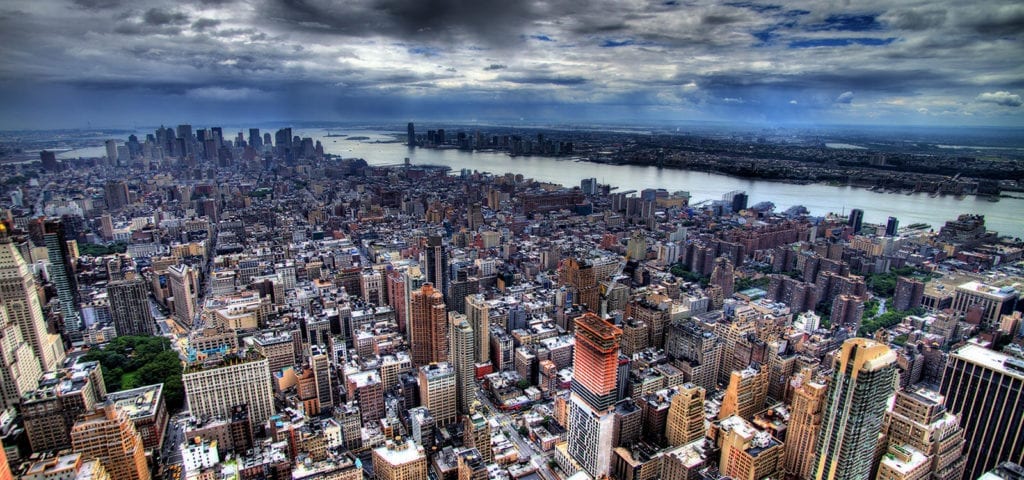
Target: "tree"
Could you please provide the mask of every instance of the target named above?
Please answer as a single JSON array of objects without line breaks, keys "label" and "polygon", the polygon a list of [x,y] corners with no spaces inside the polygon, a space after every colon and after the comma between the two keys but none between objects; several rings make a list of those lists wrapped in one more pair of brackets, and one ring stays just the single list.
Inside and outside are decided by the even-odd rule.
[{"label": "tree", "polygon": [[184,392],[181,377],[183,367],[177,352],[171,348],[170,342],[167,338],[156,336],[125,336],[116,338],[100,349],[92,349],[82,358],[87,361],[96,361],[100,362],[108,391],[113,392],[164,382],[164,395],[168,408],[172,410],[180,409],[184,404]]}]

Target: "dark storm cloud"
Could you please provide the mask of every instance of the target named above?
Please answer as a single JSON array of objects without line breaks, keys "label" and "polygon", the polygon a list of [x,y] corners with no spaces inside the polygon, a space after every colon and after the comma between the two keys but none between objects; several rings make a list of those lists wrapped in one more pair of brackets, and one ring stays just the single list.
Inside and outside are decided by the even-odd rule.
[{"label": "dark storm cloud", "polygon": [[220,20],[204,18],[201,18],[192,23],[191,27],[193,30],[200,31],[208,29],[220,25],[221,21]]},{"label": "dark storm cloud", "polygon": [[505,69],[507,68],[507,66],[502,64],[491,64],[483,69],[486,71],[491,71]]},{"label": "dark storm cloud", "polygon": [[498,80],[516,84],[533,85],[546,85],[569,86],[576,86],[588,83],[587,79],[580,76],[500,76]]},{"label": "dark storm cloud", "polygon": [[183,24],[188,22],[188,16],[184,13],[157,8],[148,9],[143,16],[143,21],[148,25],[154,26],[175,25]]},{"label": "dark storm cloud", "polygon": [[108,9],[118,7],[124,3],[120,0],[72,0],[72,3],[77,6],[86,9]]},{"label": "dark storm cloud", "polygon": [[999,36],[1021,36],[1024,32],[1024,5],[1018,4],[995,9],[979,9],[971,12],[961,20],[961,24],[982,35]]}]

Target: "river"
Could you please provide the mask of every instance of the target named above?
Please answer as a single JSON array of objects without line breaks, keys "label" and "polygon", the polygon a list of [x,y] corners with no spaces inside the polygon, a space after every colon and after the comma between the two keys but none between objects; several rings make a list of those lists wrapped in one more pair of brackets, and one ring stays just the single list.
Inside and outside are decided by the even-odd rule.
[{"label": "river", "polygon": [[[951,196],[932,196],[923,193],[911,194],[873,192],[867,189],[819,184],[799,185],[770,181],[738,178],[719,174],[644,166],[600,164],[561,158],[527,156],[514,158],[500,152],[474,152],[418,148],[412,149],[394,139],[387,131],[332,130],[331,134],[344,136],[326,137],[328,131],[321,129],[296,129],[294,135],[313,138],[322,142],[325,152],[348,158],[353,157],[363,158],[371,165],[399,164],[407,157],[414,164],[431,164],[451,167],[454,172],[469,169],[500,174],[512,172],[537,180],[578,187],[583,178],[596,178],[599,182],[618,187],[618,191],[664,188],[671,192],[681,190],[691,192],[691,203],[720,198],[724,193],[736,190],[747,191],[750,205],[765,201],[773,202],[779,212],[795,205],[803,205],[814,215],[848,212],[852,207],[864,210],[864,221],[884,224],[889,216],[895,216],[903,226],[915,223],[927,223],[937,230],[944,222],[964,213],[977,213],[985,215],[987,228],[1005,235],[1024,237],[1024,199],[1002,198],[996,203],[972,195],[961,199]],[[60,153],[59,158],[103,155],[102,146]],[[366,136],[368,140],[345,138]]]}]

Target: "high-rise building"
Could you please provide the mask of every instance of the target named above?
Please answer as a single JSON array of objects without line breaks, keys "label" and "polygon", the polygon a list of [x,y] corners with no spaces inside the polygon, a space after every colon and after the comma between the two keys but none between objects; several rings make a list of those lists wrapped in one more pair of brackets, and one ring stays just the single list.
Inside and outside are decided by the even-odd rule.
[{"label": "high-rise building", "polygon": [[76,277],[72,264],[66,236],[62,222],[58,220],[48,220],[45,224],[44,241],[46,245],[50,264],[49,267],[50,279],[56,288],[64,327],[64,332],[72,343],[81,343],[83,326],[79,305],[81,300]]},{"label": "high-rise building", "polygon": [[959,480],[962,476],[966,458],[961,454],[965,443],[964,436],[957,417],[946,410],[943,397],[933,391],[921,388],[896,392],[895,400],[885,415],[882,432],[886,439],[889,448],[908,447],[922,453],[927,459],[928,467],[925,469],[933,480]]},{"label": "high-rise building", "polygon": [[867,479],[870,475],[883,417],[887,403],[896,385],[896,354],[885,344],[862,338],[854,338],[845,341],[833,360],[833,375],[824,399],[825,404],[822,424],[814,450],[814,464],[812,475],[815,480]]},{"label": "high-rise building", "polygon": [[488,420],[485,416],[478,412],[474,411],[464,417],[464,445],[468,448],[474,448],[479,450],[481,457],[485,463],[491,463],[494,461],[491,443],[491,432]]},{"label": "high-rise building", "polygon": [[0,480],[13,480],[13,475],[7,458],[6,453],[4,448],[0,448]]},{"label": "high-rise building", "polygon": [[0,304],[0,411],[18,405],[21,398],[35,389],[43,372],[30,344],[25,341],[19,326],[10,319],[4,306]]},{"label": "high-rise building", "polygon": [[782,472],[784,444],[769,433],[758,429],[747,421],[737,416],[730,416],[719,423],[721,439],[721,454],[719,464],[719,470],[723,476],[739,480],[758,480],[768,478],[779,478]]},{"label": "high-rise building", "polygon": [[1004,460],[1024,464],[1024,416],[1024,361],[983,347],[973,343],[969,343],[950,353],[942,379],[940,391],[950,412],[959,416],[966,440],[964,479],[978,478]]},{"label": "high-rise building", "polygon": [[448,254],[442,239],[440,236],[432,235],[423,239],[424,257],[423,268],[427,283],[431,283],[442,294],[447,291]]},{"label": "high-rise building", "polygon": [[[87,459],[80,453],[72,453],[42,459],[32,464],[21,478],[21,480],[61,480],[65,479],[84,480],[112,480],[100,460],[94,459]],[[9,475],[5,477],[2,470],[4,465],[0,464],[0,480],[12,480]],[[0,448],[0,455],[4,454]]]},{"label": "high-rise building", "polygon": [[729,298],[733,296],[735,280],[733,264],[727,257],[717,257],[714,262],[714,267],[710,279],[710,284],[718,286],[722,288],[722,293],[724,298]]},{"label": "high-rise building", "polygon": [[387,441],[385,446],[379,447],[373,450],[372,458],[375,477],[380,480],[428,480],[427,458],[422,446],[418,445],[410,439],[400,442]]},{"label": "high-rise building", "polygon": [[722,419],[734,415],[739,416],[748,421],[752,420],[754,415],[764,409],[768,388],[768,369],[765,365],[753,364],[740,371],[733,371],[730,376],[730,381],[725,393],[718,418]]},{"label": "high-rise building", "polygon": [[792,404],[790,411],[790,422],[788,426],[786,437],[784,464],[784,470],[789,474],[801,479],[811,478],[814,465],[814,456],[810,453],[815,451],[824,412],[824,399],[827,389],[826,384],[811,379],[811,371],[808,369],[800,375],[799,385],[794,388]]},{"label": "high-rise building", "polygon": [[852,209],[848,218],[848,226],[852,227],[855,234],[860,233],[862,226],[864,212],[860,209]]},{"label": "high-rise building", "polygon": [[442,293],[431,284],[427,283],[411,294],[410,331],[411,349],[413,363],[418,366],[445,361],[448,355],[448,340],[447,315]]},{"label": "high-rise building", "polygon": [[197,299],[198,289],[196,273],[191,266],[183,265],[173,265],[167,268],[167,276],[171,294],[173,298],[173,318],[186,328],[191,327],[195,318],[197,307]]},{"label": "high-rise building", "polygon": [[575,346],[569,412],[568,453],[590,476],[597,477],[609,474],[612,458],[615,417],[613,408],[618,399],[619,342],[623,331],[590,311],[575,319]]},{"label": "high-rise building", "polygon": [[407,145],[410,147],[415,147],[417,142],[416,141],[414,122],[409,122],[407,126]]},{"label": "high-rise building", "polygon": [[57,160],[55,152],[50,151],[46,150],[42,150],[40,153],[40,159],[43,169],[51,172],[60,170],[60,165]]},{"label": "high-rise building", "polygon": [[884,455],[880,459],[876,479],[895,480],[924,480],[929,478],[931,463],[927,455],[911,446],[905,445],[889,444]]},{"label": "high-rise building", "polygon": [[64,346],[59,336],[48,333],[34,276],[17,248],[10,239],[5,225],[0,222],[0,302],[6,311],[8,321],[17,325],[20,329],[23,340],[29,344],[39,361],[42,372],[56,370],[65,357]]},{"label": "high-rise building", "polygon": [[[956,287],[953,299],[952,308],[959,313],[968,315],[966,319],[969,323],[980,324],[983,328],[999,325],[1000,316],[1011,313],[1018,298],[1019,294],[1013,287],[996,287],[976,281],[972,281],[960,285]],[[972,319],[970,313],[974,309],[978,309],[979,317]]]},{"label": "high-rise building", "polygon": [[117,159],[117,141],[113,139],[107,139],[104,143],[106,156],[109,164],[114,166]]},{"label": "high-rise building", "polygon": [[864,297],[853,295],[841,294],[836,296],[832,303],[830,318],[831,325],[835,327],[840,326],[849,327],[855,330],[859,327],[863,316],[864,308]]},{"label": "high-rise building", "polygon": [[896,235],[899,227],[899,223],[898,218],[890,216],[887,220],[885,231],[885,235],[891,237]]},{"label": "high-rise building", "polygon": [[925,287],[924,282],[915,278],[905,277],[902,276],[897,278],[893,301],[893,309],[897,311],[904,311],[921,306]]},{"label": "high-rise building", "polygon": [[310,354],[309,358],[311,369],[313,370],[319,406],[322,411],[332,411],[334,407],[334,389],[333,376],[331,372],[329,355],[319,346],[314,345],[310,347]]},{"label": "high-rise building", "polygon": [[466,318],[475,333],[474,342],[474,351],[476,356],[474,360],[477,363],[484,363],[490,360],[490,350],[489,305],[482,294],[474,294],[466,296],[465,300]]},{"label": "high-rise building", "polygon": [[150,335],[154,333],[154,322],[148,300],[148,290],[147,283],[143,278],[109,283],[107,289],[110,308],[110,313],[118,336],[139,335]]},{"label": "high-rise building", "polygon": [[455,370],[448,362],[441,362],[419,367],[419,384],[421,405],[429,409],[438,426],[445,426],[453,423],[457,420],[456,397],[457,399],[456,376]]},{"label": "high-rise building", "polygon": [[474,346],[475,334],[465,316],[456,312],[449,312],[449,340],[450,346],[449,363],[454,366],[456,377],[456,401],[458,414],[469,414],[476,390],[474,364],[475,355]]},{"label": "high-rise building", "polygon": [[127,413],[113,404],[97,407],[94,412],[83,415],[75,424],[71,432],[73,452],[82,454],[86,458],[97,458],[112,478],[130,480],[150,480],[150,474],[142,441]]},{"label": "high-rise building", "polygon": [[274,412],[274,400],[268,360],[257,353],[253,352],[243,355],[229,354],[223,361],[186,367],[182,376],[182,381],[191,414],[196,418],[229,418],[233,407],[240,405],[247,405],[251,425],[259,425],[266,421]]},{"label": "high-rise building", "polygon": [[704,422],[704,407],[705,389],[692,383],[687,383],[679,387],[679,391],[672,398],[667,420],[666,435],[669,446],[677,446],[687,444],[704,438],[706,433]]}]

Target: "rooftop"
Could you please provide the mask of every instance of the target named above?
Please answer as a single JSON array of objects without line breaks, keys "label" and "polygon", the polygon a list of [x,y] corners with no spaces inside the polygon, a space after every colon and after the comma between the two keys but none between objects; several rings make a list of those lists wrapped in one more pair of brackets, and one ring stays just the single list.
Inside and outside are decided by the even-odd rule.
[{"label": "rooftop", "polygon": [[133,419],[152,415],[156,415],[162,396],[163,383],[160,383],[117,392],[108,395],[109,400],[128,413],[129,417]]},{"label": "rooftop", "polygon": [[951,353],[956,357],[973,364],[1024,380],[1024,363],[1020,360],[1002,353],[994,351],[971,342]]}]

